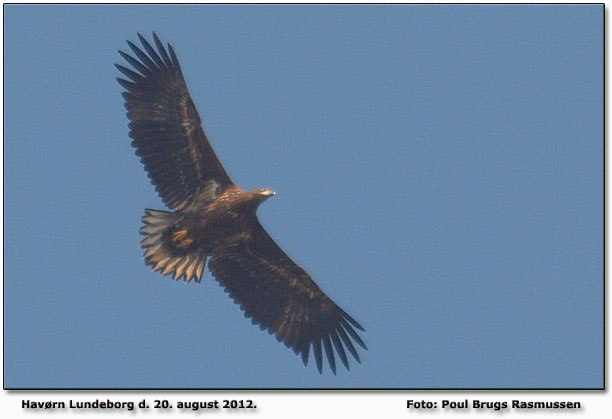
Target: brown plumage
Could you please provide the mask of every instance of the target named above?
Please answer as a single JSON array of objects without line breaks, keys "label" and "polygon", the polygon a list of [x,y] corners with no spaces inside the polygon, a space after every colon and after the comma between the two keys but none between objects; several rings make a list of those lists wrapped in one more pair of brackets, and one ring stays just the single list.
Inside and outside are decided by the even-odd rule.
[{"label": "brown plumage", "polygon": [[336,372],[336,354],[348,370],[349,364],[345,349],[360,361],[354,342],[367,349],[355,329],[364,330],[357,322],[323,293],[307,272],[290,259],[262,227],[256,215],[257,206],[275,193],[267,189],[244,191],[233,183],[215,154],[203,131],[200,118],[191,99],[173,48],[168,44],[166,49],[154,33],[153,37],[156,49],[139,34],[142,49],[128,41],[134,56],[118,51],[131,67],[115,65],[128,79],[117,79],[123,87],[132,144],[163,201],[173,212],[147,209],[143,218],[144,225],[141,229],[145,262],[164,275],[173,274],[174,279],[200,282],[207,259],[210,271],[254,324],[273,333],[307,363],[311,345],[318,369],[322,371],[322,348],[325,352],[331,371]]}]

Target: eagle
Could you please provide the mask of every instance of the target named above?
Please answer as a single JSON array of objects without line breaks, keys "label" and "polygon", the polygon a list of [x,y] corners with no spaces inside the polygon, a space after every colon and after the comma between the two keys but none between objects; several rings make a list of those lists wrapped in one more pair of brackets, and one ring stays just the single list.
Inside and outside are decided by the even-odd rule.
[{"label": "eagle", "polygon": [[349,367],[347,351],[360,363],[360,358],[355,345],[368,349],[356,330],[364,331],[363,327],[324,293],[307,272],[292,260],[267,233],[255,213],[260,205],[276,193],[270,189],[243,190],[233,182],[219,160],[205,134],[200,117],[191,98],[175,51],[168,42],[166,48],[154,32],[154,46],[138,33],[141,47],[127,40],[132,55],[120,50],[119,54],[129,66],[114,64],[126,78],[116,78],[122,87],[133,146],[162,201],[171,211],[146,209],[141,230],[145,264],[165,276],[171,274],[175,280],[201,282],[206,263],[211,273],[254,325],[266,330],[302,358],[303,363],[307,366],[311,347],[319,373],[322,373],[324,351],[331,371],[336,375],[336,355],[348,371]]}]

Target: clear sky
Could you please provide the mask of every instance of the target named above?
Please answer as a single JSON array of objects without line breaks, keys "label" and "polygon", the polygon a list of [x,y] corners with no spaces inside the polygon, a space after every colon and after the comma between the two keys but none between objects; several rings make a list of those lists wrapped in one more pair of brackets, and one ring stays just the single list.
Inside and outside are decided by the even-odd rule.
[{"label": "clear sky", "polygon": [[[464,388],[469,387],[599,387],[603,385],[603,6],[444,6],[5,6],[5,145],[5,283],[4,366],[6,387],[264,387]],[[165,209],[131,148],[116,64],[122,61],[117,52],[140,31],[149,38],[152,30],[174,45],[192,95],[214,147],[231,177],[244,188],[272,187],[278,194],[259,208],[260,219],[277,242],[314,277],[323,290],[364,326],[369,351],[361,351],[362,364],[333,376],[326,367],[321,375],[266,333],[251,325],[207,271],[201,284],[176,282],[152,272],[143,263],[139,231],[144,208]]]}]

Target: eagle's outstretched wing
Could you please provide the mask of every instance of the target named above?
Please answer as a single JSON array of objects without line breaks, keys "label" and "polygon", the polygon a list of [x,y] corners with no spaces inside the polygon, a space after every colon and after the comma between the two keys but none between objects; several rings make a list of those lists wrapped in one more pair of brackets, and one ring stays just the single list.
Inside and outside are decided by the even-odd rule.
[{"label": "eagle's outstretched wing", "polygon": [[348,370],[349,366],[345,347],[359,363],[359,356],[353,342],[367,350],[366,346],[354,329],[364,330],[356,321],[324,294],[308,274],[285,254],[254,216],[249,223],[247,239],[239,243],[214,249],[209,267],[212,273],[235,301],[244,310],[247,317],[252,317],[252,322],[274,334],[297,354],[301,354],[303,362],[307,364],[311,345],[318,370],[322,372],[322,348],[324,349],[331,369],[335,375],[336,369],[335,352]]},{"label": "eagle's outstretched wing", "polygon": [[125,99],[132,142],[161,198],[168,207],[178,210],[183,209],[205,191],[211,192],[210,186],[214,185],[214,193],[219,195],[224,188],[233,184],[214,152],[204,133],[200,118],[190,96],[175,53],[170,43],[166,50],[157,36],[153,34],[157,52],[139,33],[138,37],[145,51],[128,41],[128,45],[137,59],[119,50],[122,57],[131,65],[132,70],[116,63],[116,67],[130,80],[116,79],[127,91],[123,93]]}]

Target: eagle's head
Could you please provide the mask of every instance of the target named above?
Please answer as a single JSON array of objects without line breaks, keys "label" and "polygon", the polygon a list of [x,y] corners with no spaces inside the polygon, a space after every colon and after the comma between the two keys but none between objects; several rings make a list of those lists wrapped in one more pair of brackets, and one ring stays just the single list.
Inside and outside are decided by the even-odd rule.
[{"label": "eagle's head", "polygon": [[276,195],[276,194],[277,193],[270,189],[266,188],[259,188],[261,189],[257,189],[252,192],[257,198],[260,203],[264,201],[270,197]]}]

